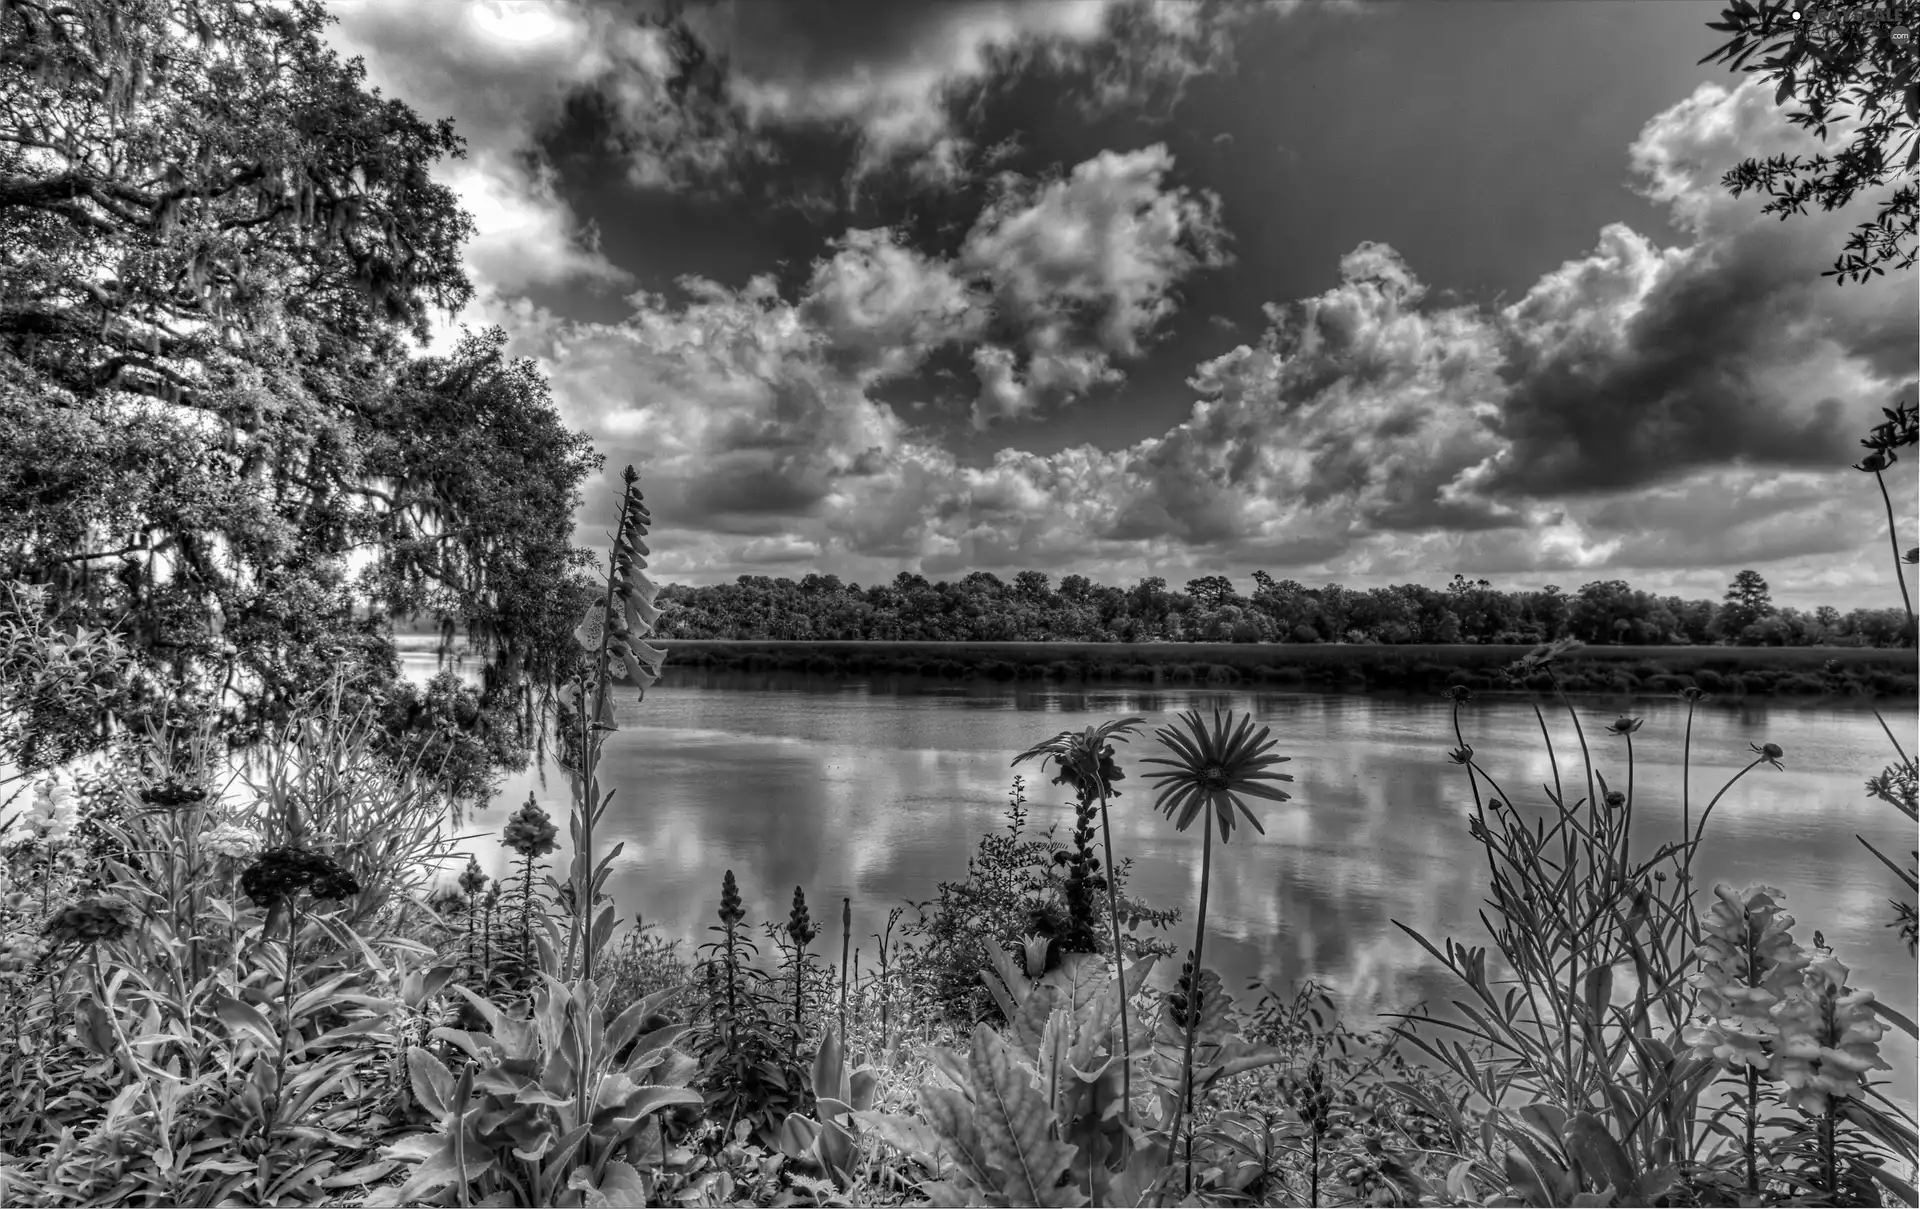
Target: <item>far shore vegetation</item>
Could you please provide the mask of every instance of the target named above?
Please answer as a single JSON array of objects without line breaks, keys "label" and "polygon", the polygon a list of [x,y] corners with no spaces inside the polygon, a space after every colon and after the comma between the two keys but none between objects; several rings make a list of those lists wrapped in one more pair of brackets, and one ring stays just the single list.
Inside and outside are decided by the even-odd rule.
[{"label": "far shore vegetation", "polygon": [[[675,667],[855,675],[903,675],[1012,681],[1235,685],[1343,690],[1441,692],[1457,686],[1488,694],[1552,692],[1544,674],[1517,680],[1503,671],[1529,648],[1493,644],[1299,645],[1157,642],[1120,645],[1068,642],[956,642],[663,640]],[[1692,687],[1720,696],[1915,698],[1915,662],[1910,652],[1855,648],[1621,647],[1582,648],[1559,675],[1561,689],[1571,693],[1670,694]]]}]

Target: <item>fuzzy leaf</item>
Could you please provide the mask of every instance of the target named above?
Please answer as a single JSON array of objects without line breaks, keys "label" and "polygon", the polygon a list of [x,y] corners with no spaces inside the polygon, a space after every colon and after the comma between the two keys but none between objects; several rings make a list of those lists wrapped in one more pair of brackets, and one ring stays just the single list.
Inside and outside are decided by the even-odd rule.
[{"label": "fuzzy leaf", "polygon": [[972,1106],[958,1093],[945,1088],[921,1086],[922,1111],[943,1142],[953,1153],[961,1175],[977,1188],[991,1191],[998,1186]]},{"label": "fuzzy leaf", "polygon": [[1565,1138],[1568,1149],[1587,1174],[1606,1186],[1624,1191],[1633,1184],[1636,1176],[1633,1164],[1626,1153],[1598,1118],[1584,1112],[1575,1115],[1565,1128]]},{"label": "fuzzy leaf", "polygon": [[1054,1116],[1005,1042],[987,1024],[976,1028],[970,1055],[970,1073],[980,1134],[997,1183],[986,1187],[998,1189],[1013,1204],[1040,1206],[1079,1206],[1087,1203],[1078,1188],[1056,1186],[1073,1161],[1074,1148],[1050,1137]]},{"label": "fuzzy leaf", "polygon": [[908,1157],[937,1173],[944,1167],[936,1156],[941,1144],[940,1136],[933,1127],[919,1117],[858,1110],[854,1114],[854,1119],[864,1130],[873,1134]]},{"label": "fuzzy leaf", "polygon": [[424,1048],[415,1046],[408,1049],[406,1057],[414,1098],[435,1117],[446,1117],[454,1087],[454,1077],[446,1066]]}]

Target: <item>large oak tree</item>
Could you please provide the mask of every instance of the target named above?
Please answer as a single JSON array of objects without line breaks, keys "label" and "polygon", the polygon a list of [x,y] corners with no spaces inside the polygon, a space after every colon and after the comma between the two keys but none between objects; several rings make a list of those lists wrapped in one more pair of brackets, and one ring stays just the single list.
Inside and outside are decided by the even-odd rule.
[{"label": "large oak tree", "polygon": [[[468,338],[450,358],[410,358],[404,338],[426,339],[431,314],[458,310],[473,294],[458,257],[472,223],[430,169],[463,149],[448,120],[432,124],[366,86],[360,61],[342,61],[320,38],[327,17],[313,0],[0,0],[0,577],[50,585],[63,614],[78,624],[120,623],[143,651],[256,721],[270,718],[337,664],[336,647],[359,653],[398,696],[383,614],[424,610],[449,625],[465,625],[489,657],[488,703],[519,699],[528,680],[548,681],[568,655],[572,509],[597,456],[560,422],[534,369],[505,360],[499,334]],[[355,618],[356,598],[383,616]]]}]

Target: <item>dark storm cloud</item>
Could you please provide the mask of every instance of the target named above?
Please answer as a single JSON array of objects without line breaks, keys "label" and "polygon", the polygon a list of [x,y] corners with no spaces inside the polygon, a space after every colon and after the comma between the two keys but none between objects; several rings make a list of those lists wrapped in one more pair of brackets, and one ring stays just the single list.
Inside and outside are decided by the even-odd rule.
[{"label": "dark storm cloud", "polygon": [[1693,469],[1736,461],[1783,469],[1832,467],[1850,445],[1845,410],[1836,398],[1803,401],[1772,398],[1762,385],[1769,370],[1825,336],[1791,336],[1808,310],[1807,264],[1780,255],[1795,244],[1755,238],[1684,264],[1654,287],[1617,341],[1609,333],[1585,332],[1544,351],[1521,338],[1510,342],[1502,376],[1513,386],[1503,408],[1501,432],[1514,443],[1505,470],[1488,481],[1489,490],[1551,496],[1609,491],[1662,481]]}]

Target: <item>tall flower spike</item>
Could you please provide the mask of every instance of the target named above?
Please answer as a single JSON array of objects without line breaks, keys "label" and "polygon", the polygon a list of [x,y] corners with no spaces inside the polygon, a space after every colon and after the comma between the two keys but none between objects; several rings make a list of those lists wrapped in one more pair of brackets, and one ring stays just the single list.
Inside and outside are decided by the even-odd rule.
[{"label": "tall flower spike", "polygon": [[1771,1011],[1779,1028],[1778,1057],[1773,1068],[1788,1088],[1784,1099],[1798,1110],[1815,1116],[1825,1114],[1832,1098],[1850,1098],[1862,1093],[1866,1071],[1893,1068],[1880,1056],[1878,1043],[1885,1030],[1874,1017],[1872,991],[1856,991],[1846,986],[1849,969],[1830,954],[1813,959],[1804,971],[1800,985]]}]

